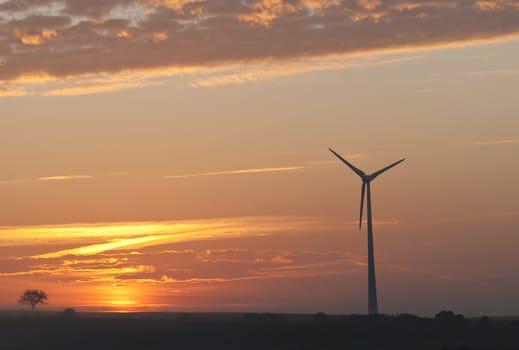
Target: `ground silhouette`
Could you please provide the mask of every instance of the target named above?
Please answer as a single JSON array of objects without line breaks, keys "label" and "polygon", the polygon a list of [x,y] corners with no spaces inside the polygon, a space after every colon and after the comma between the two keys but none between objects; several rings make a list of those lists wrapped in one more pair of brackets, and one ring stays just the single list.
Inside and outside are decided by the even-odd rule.
[{"label": "ground silhouette", "polygon": [[248,349],[289,350],[368,349],[475,350],[519,349],[519,321],[511,319],[474,318],[468,319],[449,312],[440,313],[434,318],[423,318],[408,314],[392,316],[384,315],[352,315],[344,316],[319,313],[312,315],[250,314],[183,314],[161,313],[109,314],[93,314],[73,312],[69,311],[57,313],[34,312],[0,313],[0,349],[125,349],[212,349],[239,350]]}]

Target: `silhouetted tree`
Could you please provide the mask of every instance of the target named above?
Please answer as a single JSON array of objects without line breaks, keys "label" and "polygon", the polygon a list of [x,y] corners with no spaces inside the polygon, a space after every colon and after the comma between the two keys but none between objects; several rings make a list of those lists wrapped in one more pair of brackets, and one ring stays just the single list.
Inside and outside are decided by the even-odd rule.
[{"label": "silhouetted tree", "polygon": [[35,289],[27,289],[20,297],[18,301],[20,304],[25,305],[31,305],[32,312],[33,311],[34,311],[35,306],[39,304],[44,304],[46,301],[48,297],[46,293],[44,291]]}]

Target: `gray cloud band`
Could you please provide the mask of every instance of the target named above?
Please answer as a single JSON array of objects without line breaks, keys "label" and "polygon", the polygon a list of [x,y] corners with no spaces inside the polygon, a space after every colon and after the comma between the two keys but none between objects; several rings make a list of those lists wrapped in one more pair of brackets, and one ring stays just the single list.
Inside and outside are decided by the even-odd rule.
[{"label": "gray cloud band", "polygon": [[59,78],[152,69],[198,67],[202,69],[231,64],[296,59],[313,57],[393,50],[412,47],[427,47],[467,41],[490,40],[519,34],[519,0],[478,1],[474,0],[423,1],[371,0],[260,0],[254,1],[220,0],[201,1],[187,0],[128,0],[93,1],[11,0],[0,3],[0,82],[6,83],[37,76]]}]

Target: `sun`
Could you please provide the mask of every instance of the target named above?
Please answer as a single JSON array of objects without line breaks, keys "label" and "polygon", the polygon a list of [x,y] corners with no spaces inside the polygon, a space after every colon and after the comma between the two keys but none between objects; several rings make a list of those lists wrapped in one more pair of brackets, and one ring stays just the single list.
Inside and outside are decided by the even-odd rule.
[{"label": "sun", "polygon": [[115,306],[123,306],[136,305],[137,303],[136,301],[128,299],[116,299],[118,300],[114,300],[108,301],[108,304]]},{"label": "sun", "polygon": [[130,312],[136,311],[135,306],[138,303],[134,301],[126,299],[121,299],[117,300],[107,301],[108,306],[108,310],[112,312],[117,312],[121,313]]},{"label": "sun", "polygon": [[112,285],[103,288],[100,292],[101,299],[101,304],[104,304],[110,311],[119,312],[127,312],[132,311],[138,308],[141,303],[141,297],[140,293],[138,289],[134,287],[125,285]]}]

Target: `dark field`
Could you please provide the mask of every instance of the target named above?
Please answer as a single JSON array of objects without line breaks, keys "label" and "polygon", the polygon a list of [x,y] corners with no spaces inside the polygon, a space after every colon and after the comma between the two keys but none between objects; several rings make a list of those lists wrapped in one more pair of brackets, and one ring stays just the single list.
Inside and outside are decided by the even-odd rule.
[{"label": "dark field", "polygon": [[166,313],[112,314],[38,313],[16,313],[0,312],[0,350],[19,349],[144,349],[269,349],[278,350],[359,349],[411,349],[416,350],[439,349],[519,349],[519,321],[512,319],[466,319],[448,312],[435,318],[421,318],[411,315],[387,316],[328,316],[324,314],[305,315],[251,314],[180,314]]}]

